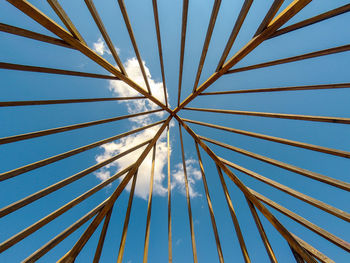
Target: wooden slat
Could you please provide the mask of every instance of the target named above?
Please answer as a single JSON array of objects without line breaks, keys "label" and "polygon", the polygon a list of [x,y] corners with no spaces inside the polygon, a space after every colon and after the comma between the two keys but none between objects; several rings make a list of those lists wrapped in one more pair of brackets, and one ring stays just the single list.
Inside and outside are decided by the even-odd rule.
[{"label": "wooden slat", "polygon": [[83,38],[70,19],[64,10],[59,3],[58,0],[47,0],[47,1],[58,16],[66,27],[76,39],[80,41],[85,44],[87,44],[86,43]]},{"label": "wooden slat", "polygon": [[73,130],[87,127],[106,123],[122,120],[140,116],[154,113],[159,112],[164,110],[160,109],[159,110],[155,110],[146,112],[142,112],[134,114],[127,115],[116,117],[100,120],[89,122],[77,124],[61,127],[44,130],[40,131],[17,135],[6,137],[0,138],[0,145],[10,143],[16,142],[20,141],[39,137],[54,134]]},{"label": "wooden slat", "polygon": [[0,218],[5,216],[33,202],[41,198],[46,196],[51,193],[58,190],[67,185],[107,165],[138,149],[150,143],[150,139],[129,149],[103,161],[92,166],[71,176],[56,183],[34,193],[18,201],[12,203],[4,208],[0,209]]},{"label": "wooden slat", "polygon": [[280,212],[297,222],[314,232],[341,248],[348,252],[350,252],[350,243],[336,236],[329,232],[314,224],[310,222],[304,218],[271,200],[257,192],[251,189],[250,190],[258,199],[267,204],[275,209]]},{"label": "wooden slat", "polygon": [[235,212],[227,187],[227,186],[220,167],[217,164],[217,169],[220,180],[224,193],[225,197],[230,213],[236,232],[236,235],[239,241],[240,246],[243,258],[246,263],[250,263],[251,262],[249,256],[244,239],[239,223],[238,219]]},{"label": "wooden slat", "polygon": [[218,79],[226,72],[240,61],[258,46],[291,18],[301,10],[308,4],[313,0],[295,0],[284,10],[274,19],[270,23],[267,29],[257,36],[252,39],[241,49],[232,57],[226,62],[220,70],[212,75],[202,84],[197,88],[195,92],[190,95],[184,100],[174,109],[173,114],[175,114],[189,103],[212,84]]},{"label": "wooden slat", "polygon": [[198,263],[196,246],[194,230],[193,226],[192,211],[191,206],[189,189],[187,171],[186,166],[186,162],[183,143],[182,132],[180,122],[179,125],[179,133],[181,145],[182,163],[183,163],[184,179],[185,183],[186,195],[188,211],[190,229],[191,239],[192,246],[193,258],[194,263]]},{"label": "wooden slat", "polygon": [[306,149],[310,150],[329,154],[346,158],[350,158],[350,152],[320,146],[291,140],[272,136],[241,130],[228,127],[211,124],[187,119],[182,120],[186,122],[208,127],[222,130],[234,133],[248,136],[261,139],[275,142],[292,146]]},{"label": "wooden slat", "polygon": [[15,35],[16,35],[40,41],[60,46],[67,48],[75,49],[75,48],[66,42],[60,39],[45,35],[28,30],[21,28],[9,25],[2,23],[0,23],[0,31]]},{"label": "wooden slat", "polygon": [[317,85],[297,86],[284,87],[272,88],[265,88],[257,89],[241,90],[221,91],[211,92],[207,92],[199,94],[200,96],[203,95],[222,95],[235,94],[252,93],[273,92],[293,91],[312,90],[334,89],[345,88],[350,88],[350,83],[340,83],[338,84],[329,84]]},{"label": "wooden slat", "polygon": [[111,53],[121,72],[126,76],[127,76],[127,72],[126,72],[122,62],[120,59],[115,47],[110,38],[104,25],[92,0],[84,0],[86,5],[89,9],[90,13],[94,20],[103,38]]},{"label": "wooden slat", "polygon": [[118,80],[118,78],[114,76],[83,72],[66,70],[52,68],[33,66],[16,64],[10,63],[0,62],[0,69],[14,70],[25,71],[43,73],[74,76],[85,77],[93,78],[104,79]]},{"label": "wooden slat", "polygon": [[147,98],[142,96],[143,97],[138,96],[140,97],[126,97],[106,98],[100,98],[80,99],[72,99],[52,100],[41,100],[21,101],[8,101],[0,102],[0,107],[24,106],[49,105],[59,104],[80,103],[92,102],[113,101],[134,100],[143,99]]},{"label": "wooden slat", "polygon": [[154,176],[155,161],[156,151],[156,143],[153,148],[152,160],[151,171],[150,181],[149,190],[148,202],[147,209],[146,226],[145,237],[144,246],[143,259],[143,263],[147,263],[148,251],[149,246],[150,226],[151,217],[152,205],[153,190]]},{"label": "wooden slat", "polygon": [[178,95],[177,102],[178,108],[180,104],[181,94],[182,85],[183,71],[184,56],[185,50],[185,44],[186,36],[187,24],[188,10],[189,0],[183,0],[182,17],[182,21],[181,38],[180,57],[179,70],[179,74],[178,91]]},{"label": "wooden slat", "polygon": [[301,256],[290,246],[290,248],[294,257],[294,258],[296,262],[297,263],[305,263],[305,262]]},{"label": "wooden slat", "polygon": [[131,211],[133,200],[136,183],[138,171],[136,171],[134,176],[133,177],[131,188],[129,195],[129,197],[127,209],[124,221],[123,230],[118,253],[117,263],[122,263],[126,239],[128,227],[129,222],[130,218]]},{"label": "wooden slat", "polygon": [[170,158],[170,130],[168,125],[167,130],[167,156],[168,180],[168,190],[167,188],[168,194],[168,240],[168,262],[171,263],[172,263],[172,237],[171,210],[171,177]]},{"label": "wooden slat", "polygon": [[220,70],[225,62],[228,55],[236,39],[245,19],[248,13],[253,2],[253,0],[245,0],[243,4],[239,14],[236,21],[226,45],[222,55],[217,66],[216,71],[216,72]]},{"label": "wooden slat", "polygon": [[152,2],[154,17],[156,32],[157,37],[158,51],[160,63],[162,79],[163,91],[164,93],[165,105],[168,106],[167,91],[165,77],[164,68],[163,57],[162,46],[160,29],[159,20],[158,9],[157,4],[157,0],[152,0]]},{"label": "wooden slat", "polygon": [[324,175],[317,173],[292,165],[283,162],[264,156],[236,147],[214,140],[201,136],[197,136],[201,139],[214,144],[250,157],[259,160],[273,165],[281,168],[313,179],[322,182],[339,188],[350,192],[350,183],[344,182]]},{"label": "wooden slat", "polygon": [[280,8],[284,1],[285,0],[274,0],[274,2],[272,3],[270,8],[266,14],[264,18],[260,24],[255,34],[254,33],[254,37],[258,35],[264,30],[265,30],[267,26],[275,16]]},{"label": "wooden slat", "polygon": [[96,147],[112,141],[117,140],[124,137],[138,132],[157,125],[162,124],[164,120],[149,125],[132,130],[125,133],[119,134],[115,136],[110,137],[106,139],[95,142],[75,149],[53,156],[33,163],[11,170],[0,174],[0,181],[6,180],[24,173],[47,165],[69,157],[74,155]]},{"label": "wooden slat", "polygon": [[350,49],[350,45],[342,45],[344,46],[340,46],[333,48],[326,49],[314,52],[302,54],[302,55],[295,56],[271,61],[262,63],[249,66],[229,70],[224,74],[229,74],[258,69],[272,66],[279,65],[287,63],[294,62],[307,59],[323,56],[333,54],[349,51]]},{"label": "wooden slat", "polygon": [[263,117],[276,118],[287,119],[300,120],[309,121],[324,122],[335,123],[346,124],[350,124],[350,118],[331,117],[325,116],[320,116],[302,115],[290,114],[274,113],[260,112],[246,111],[230,110],[214,109],[194,108],[186,107],[185,110],[190,110],[206,112],[222,113],[229,114],[241,115],[254,116]]},{"label": "wooden slat", "polygon": [[221,0],[215,0],[214,3],[207,31],[201,54],[200,60],[197,71],[193,88],[194,93],[197,88],[202,71],[207,53],[209,46],[211,38],[214,28],[221,3]]},{"label": "wooden slat", "polygon": [[350,11],[350,4],[347,4],[340,7],[315,16],[305,20],[296,23],[278,30],[269,38],[273,38],[277,36],[291,32],[298,29],[306,27],[325,20],[339,15]]},{"label": "wooden slat", "polygon": [[72,262],[79,253],[94,232],[101,222],[106,214],[113,205],[126,186],[134,175],[136,171],[139,167],[148,154],[163,132],[169,123],[172,118],[170,115],[160,128],[153,138],[150,144],[148,144],[146,148],[132,166],[132,167],[109,198],[109,199],[104,207],[101,211],[95,218],[80,238],[69,252],[61,258],[58,262]]},{"label": "wooden slat", "polygon": [[348,222],[350,222],[350,214],[340,209],[336,208],[317,199],[311,197],[293,189],[286,186],[268,178],[261,175],[243,167],[224,159],[220,158],[221,161],[227,165],[254,178],[269,185],[286,193],[324,211],[338,217],[339,218]]},{"label": "wooden slat", "polygon": [[218,255],[220,263],[223,263],[224,261],[222,250],[219,237],[216,223],[214,214],[211,200],[208,187],[206,178],[202,161],[198,145],[195,141],[195,143],[198,159],[198,160],[202,176],[202,179],[206,195],[206,197],[208,208],[210,215],[213,231],[215,238]]}]

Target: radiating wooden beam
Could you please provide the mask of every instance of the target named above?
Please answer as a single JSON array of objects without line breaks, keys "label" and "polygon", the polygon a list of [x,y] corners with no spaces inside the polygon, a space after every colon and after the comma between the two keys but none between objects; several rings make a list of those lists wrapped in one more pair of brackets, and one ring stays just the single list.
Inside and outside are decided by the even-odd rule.
[{"label": "radiating wooden beam", "polygon": [[236,21],[224,50],[216,69],[216,72],[220,70],[225,62],[228,55],[236,39],[245,19],[248,13],[253,2],[253,0],[245,0]]},{"label": "radiating wooden beam", "polygon": [[141,72],[143,77],[149,94],[152,94],[151,88],[148,79],[148,77],[145,70],[141,56],[137,45],[136,41],[131,25],[130,20],[127,13],[126,7],[124,3],[124,0],[118,0],[118,3],[124,19],[126,27],[134,49],[140,68]]},{"label": "radiating wooden beam", "polygon": [[350,191],[350,183],[344,182],[324,175],[314,172],[292,165],[283,162],[264,156],[236,147],[214,140],[201,136],[197,136],[201,139],[214,144],[225,148],[239,153],[261,161],[268,163],[281,168],[310,178],[336,187],[343,190]]},{"label": "radiating wooden beam", "polygon": [[74,223],[48,242],[22,261],[24,263],[33,263],[40,259],[43,256],[70,235],[78,229],[85,223],[98,213],[103,207],[107,200],[103,201],[105,202],[102,202],[97,206],[89,212]]},{"label": "radiating wooden beam", "polygon": [[196,124],[207,127],[213,128],[230,132],[243,135],[270,141],[288,145],[296,147],[324,153],[342,157],[346,158],[350,158],[350,152],[320,146],[291,140],[278,137],[271,136],[258,133],[251,132],[232,128],[203,122],[186,119],[183,118],[183,121],[190,123]]},{"label": "radiating wooden beam", "polygon": [[126,76],[127,76],[127,72],[126,72],[122,62],[120,59],[115,47],[112,41],[109,36],[107,31],[104,25],[92,0],[84,0],[86,5],[89,9],[90,13],[94,20],[103,38],[111,53],[121,72]]},{"label": "radiating wooden beam", "polygon": [[152,140],[148,140],[129,149],[103,161],[92,166],[79,172],[56,183],[34,193],[18,201],[12,203],[1,209],[0,210],[0,218],[1,218],[29,204],[41,198],[46,196],[51,193],[58,190],[67,185],[74,182],[91,173],[111,163],[136,150],[148,144]]},{"label": "radiating wooden beam", "polygon": [[157,125],[162,124],[164,120],[148,125],[129,131],[125,133],[119,134],[90,144],[68,151],[48,158],[11,170],[0,174],[0,181],[6,180],[24,173],[47,165],[69,157],[74,155],[96,147],[112,141],[117,140],[124,137],[138,132]]},{"label": "radiating wooden beam", "polygon": [[138,169],[135,173],[135,174],[133,177],[131,188],[130,190],[128,204],[123,227],[122,235],[119,248],[118,254],[117,263],[122,263],[126,239],[128,227],[129,222],[130,218],[131,211],[134,194],[136,183],[138,171]]},{"label": "radiating wooden beam", "polygon": [[6,101],[0,102],[0,107],[24,106],[48,105],[61,104],[78,103],[95,102],[110,101],[114,101],[135,100],[144,99],[147,97],[142,96],[143,97],[139,96],[135,97],[124,97],[100,98],[80,99],[72,99],[52,100],[41,100],[21,101]]},{"label": "radiating wooden beam", "polygon": [[4,251],[16,244],[28,236],[32,234],[50,222],[69,210],[95,193],[97,192],[119,178],[126,173],[131,170],[131,165],[130,167],[125,168],[101,183],[87,191],[81,195],[72,200],[48,215],[44,217],[30,226],[18,233],[9,238],[0,244],[0,252]]},{"label": "radiating wooden beam", "polygon": [[167,158],[168,178],[168,190],[167,188],[168,194],[168,240],[168,262],[171,263],[172,263],[172,237],[171,210],[171,178],[170,159],[170,130],[168,125],[167,130]]},{"label": "radiating wooden beam", "polygon": [[219,237],[216,223],[211,200],[208,187],[206,178],[202,161],[199,149],[197,142],[195,142],[196,149],[198,158],[198,160],[202,176],[202,179],[206,195],[206,197],[208,208],[210,215],[213,231],[216,243],[217,250],[220,263],[223,263],[224,261],[221,245]]},{"label": "radiating wooden beam", "polygon": [[165,77],[164,68],[163,57],[162,46],[160,29],[159,20],[158,9],[157,4],[157,0],[152,0],[153,11],[155,24],[157,38],[158,50],[159,57],[161,70],[162,80],[163,89],[165,101],[165,105],[168,106],[167,91]]},{"label": "radiating wooden beam", "polygon": [[350,49],[350,45],[342,45],[344,46],[340,46],[333,48],[326,49],[314,52],[302,54],[302,55],[295,56],[271,61],[262,63],[249,66],[229,70],[224,74],[230,74],[235,73],[252,70],[262,68],[293,62],[312,58],[343,52],[349,51]]},{"label": "radiating wooden beam", "polygon": [[39,41],[48,43],[60,46],[67,48],[75,49],[75,48],[66,42],[60,39],[45,35],[28,30],[21,28],[9,25],[2,23],[0,23],[0,31],[15,35],[16,35]]},{"label": "radiating wooden beam", "polygon": [[298,253],[302,255],[305,260],[309,263],[317,263],[304,248],[300,246],[300,245],[289,232],[277,219],[250,191],[233,173],[226,165],[222,163],[218,156],[205,144],[187,124],[183,122],[181,118],[176,115],[175,117],[179,122],[186,130],[198,143],[207,153],[213,160],[230,178],[244,194],[260,211],[266,218],[276,229],[287,241]]},{"label": "radiating wooden beam", "polygon": [[294,257],[294,258],[296,262],[297,263],[305,263],[305,262],[301,256],[290,246],[290,248]]},{"label": "radiating wooden beam", "polygon": [[348,222],[350,222],[350,214],[342,210],[325,203],[317,199],[311,197],[293,189],[286,186],[268,178],[261,175],[243,167],[222,158],[219,159],[225,164],[256,179],[267,184],[288,194],[318,208],[339,218]]},{"label": "radiating wooden beam", "polygon": [[300,115],[292,114],[272,113],[262,112],[244,111],[232,110],[212,109],[198,108],[194,108],[186,107],[185,110],[190,110],[206,112],[221,113],[230,114],[241,115],[254,116],[263,117],[276,118],[287,119],[300,120],[309,121],[324,122],[335,123],[346,124],[350,124],[350,118],[333,117],[323,116]]},{"label": "radiating wooden beam", "polygon": [[258,35],[264,30],[265,30],[267,26],[275,16],[280,8],[284,1],[285,0],[274,0],[274,2],[272,3],[270,8],[266,14],[264,18],[260,24],[255,34],[254,33],[254,37]]},{"label": "radiating wooden beam", "polygon": [[273,38],[277,36],[291,32],[298,29],[306,27],[325,20],[339,15],[350,11],[350,4],[347,4],[340,7],[315,16],[296,23],[278,30],[269,38]]},{"label": "radiating wooden beam", "polygon": [[262,240],[268,255],[270,259],[271,263],[277,263],[277,260],[270,243],[268,239],[264,229],[257,212],[253,204],[250,200],[246,198],[246,200],[250,209],[252,215],[254,220],[257,227]]},{"label": "radiating wooden beam", "polygon": [[0,69],[14,70],[25,71],[43,73],[74,76],[85,77],[93,78],[104,79],[118,80],[118,78],[114,76],[83,72],[66,70],[52,68],[33,66],[16,64],[10,63],[0,62]]},{"label": "radiating wooden beam", "polygon": [[58,0],[47,0],[47,1],[58,16],[66,27],[71,33],[73,37],[85,44],[87,44],[86,43],[83,38],[70,19],[62,7],[59,3]]},{"label": "radiating wooden beam", "polygon": [[149,246],[150,226],[151,217],[152,203],[153,192],[154,174],[155,165],[156,147],[156,143],[153,148],[152,160],[151,171],[150,179],[149,192],[147,209],[146,226],[145,237],[144,246],[143,259],[143,263],[147,263],[148,251]]},{"label": "radiating wooden beam", "polygon": [[186,32],[187,28],[187,24],[188,10],[189,0],[183,0],[182,16],[182,20],[181,39],[180,54],[179,73],[178,92],[177,104],[178,108],[180,104],[181,94],[182,85],[183,69],[184,58],[185,48]]},{"label": "radiating wooden beam", "polygon": [[243,258],[246,263],[250,263],[251,262],[249,256],[244,239],[239,223],[238,219],[235,212],[227,187],[227,186],[220,167],[217,164],[217,169],[220,180],[224,193],[225,197],[230,213],[233,222],[237,237],[239,241],[240,246]]},{"label": "radiating wooden beam", "polygon": [[212,75],[202,84],[197,88],[195,92],[190,95],[184,100],[181,103],[178,107],[173,110],[173,114],[175,114],[189,103],[212,84],[218,79],[226,72],[240,61],[258,46],[291,18],[301,10],[308,4],[313,0],[295,0],[275,18],[271,21],[267,28],[260,34],[252,39],[241,49],[232,57],[226,62],[220,70]]},{"label": "radiating wooden beam", "polygon": [[207,53],[209,46],[211,38],[214,28],[221,3],[221,0],[215,0],[213,6],[211,15],[205,39],[203,46],[201,55],[200,60],[197,71],[193,88],[194,93],[197,88],[202,71]]},{"label": "radiating wooden beam", "polygon": [[271,88],[251,89],[241,90],[221,91],[211,92],[207,92],[199,94],[200,96],[203,95],[223,95],[234,94],[253,93],[274,92],[293,91],[314,90],[333,89],[346,88],[350,88],[350,83],[341,83],[337,84],[326,84],[318,85],[296,86],[285,87]]},{"label": "radiating wooden beam", "polygon": [[172,118],[170,115],[160,128],[153,138],[150,144],[148,144],[146,148],[132,166],[132,167],[109,198],[109,199],[104,207],[101,211],[95,218],[70,251],[57,262],[72,262],[79,253],[94,232],[101,222],[106,214],[112,206],[131,179],[134,175],[136,171],[139,167],[148,154],[163,132],[169,123]]},{"label": "radiating wooden beam", "polygon": [[304,218],[293,212],[273,201],[264,196],[257,192],[249,188],[252,193],[260,200],[280,212],[297,222],[314,232],[341,248],[348,252],[350,252],[350,243],[338,237],[318,226],[310,222]]},{"label": "radiating wooden beam", "polygon": [[127,115],[116,117],[100,120],[89,122],[77,124],[61,127],[44,130],[12,136],[0,138],[0,145],[10,143],[16,142],[20,141],[34,138],[44,136],[68,131],[87,127],[106,123],[122,120],[131,118],[163,111],[163,109],[157,109],[159,110],[155,110],[146,112],[142,112],[134,114]]},{"label": "radiating wooden beam", "polygon": [[181,150],[183,167],[184,175],[185,186],[187,203],[189,220],[191,238],[193,257],[193,259],[194,263],[198,263],[196,246],[194,230],[193,226],[192,211],[191,206],[189,189],[187,171],[186,166],[186,162],[183,143],[182,132],[180,122],[179,124],[179,133],[181,145]]},{"label": "radiating wooden beam", "polygon": [[115,67],[102,57],[97,54],[83,43],[75,38],[67,31],[31,4],[26,0],[6,0],[10,3],[37,22],[62,39],[77,49],[82,53],[101,66],[128,85],[143,95],[162,108],[166,110],[172,115],[172,111],[156,98],[151,95],[145,90],[140,86],[123,74]]}]

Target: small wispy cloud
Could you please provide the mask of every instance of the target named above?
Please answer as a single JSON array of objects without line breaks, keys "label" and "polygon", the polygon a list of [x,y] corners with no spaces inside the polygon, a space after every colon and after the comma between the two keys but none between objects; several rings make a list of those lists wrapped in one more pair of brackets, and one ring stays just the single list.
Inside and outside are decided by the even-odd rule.
[{"label": "small wispy cloud", "polygon": [[[97,54],[102,55],[106,54],[110,55],[111,53],[107,46],[106,45],[103,39],[100,36],[97,41],[93,43],[93,49]],[[120,51],[117,47],[115,48],[118,54],[119,54]]]}]

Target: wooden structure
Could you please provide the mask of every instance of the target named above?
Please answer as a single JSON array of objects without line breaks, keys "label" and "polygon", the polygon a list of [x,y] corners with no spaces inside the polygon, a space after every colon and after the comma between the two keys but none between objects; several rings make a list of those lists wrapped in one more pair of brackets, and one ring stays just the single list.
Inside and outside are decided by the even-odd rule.
[{"label": "wooden structure", "polygon": [[[245,0],[224,51],[214,72],[204,83],[198,84],[222,0],[215,0],[209,22],[192,93],[181,102],[182,81],[189,0],[183,0],[180,59],[177,106],[174,110],[170,108],[167,99],[163,103],[153,96],[124,2],[123,0],[117,0],[146,85],[146,90],[129,78],[125,69],[92,0],[85,0],[86,5],[118,67],[114,66],[88,47],[81,35],[57,0],[47,0],[66,28],[62,27],[26,0],[6,0],[15,7],[57,36],[56,38],[5,24],[0,23],[0,31],[79,51],[112,74],[106,75],[0,62],[0,69],[27,71],[105,79],[114,79],[122,81],[140,93],[139,97],[13,101],[0,101],[0,107],[12,107],[41,105],[147,99],[158,105],[160,110],[144,112],[23,134],[0,138],[0,144],[7,144],[29,139],[158,112],[167,111],[169,116],[164,120],[68,151],[0,174],[0,181],[7,180],[88,150],[155,126],[160,125],[159,129],[152,139],[144,142],[126,151],[101,162],[0,209],[0,216],[4,217],[17,210],[64,187],[130,153],[141,147],[147,146],[140,157],[128,167],[99,184],[0,244],[0,252],[5,251],[120,177],[124,176],[110,197],[26,258],[23,262],[35,262],[89,220],[93,219],[68,253],[62,256],[60,262],[73,262],[100,224],[102,227],[93,262],[99,262],[114,205],[129,182],[132,182],[118,255],[117,262],[122,262],[135,187],[139,167],[149,153],[153,155],[150,189],[147,212],[146,232],[144,246],[143,262],[147,262],[150,228],[153,182],[157,140],[165,130],[168,138],[168,248],[169,262],[172,262],[171,187],[169,131],[169,122],[173,119],[177,120],[179,127],[190,230],[194,262],[198,261],[188,181],[185,160],[185,147],[183,143],[183,131],[187,132],[195,142],[207,202],[216,243],[219,261],[224,263],[224,252],[221,245],[200,150],[211,157],[217,168],[218,174],[245,262],[251,262],[244,238],[224,177],[229,177],[244,195],[269,258],[273,262],[278,262],[257,210],[267,219],[289,245],[297,262],[333,262],[331,259],[291,232],[271,213],[268,207],[273,208],[346,251],[350,253],[350,243],[338,237],[245,185],[230,168],[237,170],[345,221],[350,222],[350,214],[223,158],[217,155],[207,144],[210,143],[304,176],[346,191],[350,191],[350,184],[336,179],[202,136],[195,133],[191,126],[193,124],[270,141],[343,158],[350,158],[350,152],[233,128],[182,118],[177,114],[181,111],[194,111],[288,119],[317,122],[327,122],[331,125],[350,124],[350,118],[229,110],[197,108],[187,106],[198,96],[204,96],[225,94],[256,93],[349,88],[350,83],[285,87],[259,89],[205,92],[210,85],[225,75],[343,52],[350,50],[350,45],[346,45],[245,67],[233,68],[241,60],[266,40],[294,31],[350,11],[350,3],[281,29],[291,18],[309,4],[312,0],[294,0],[283,10],[279,10],[284,0],[274,0],[271,6],[252,39],[242,48],[231,57],[227,58],[254,0]],[[157,0],[152,0],[162,78],[165,98],[167,97],[161,37],[158,14]]]}]

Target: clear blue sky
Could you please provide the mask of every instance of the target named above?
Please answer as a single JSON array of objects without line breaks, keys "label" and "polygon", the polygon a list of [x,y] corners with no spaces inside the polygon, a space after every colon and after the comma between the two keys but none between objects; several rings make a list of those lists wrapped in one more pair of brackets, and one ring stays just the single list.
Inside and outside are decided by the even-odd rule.
[{"label": "clear blue sky", "polygon": [[[212,108],[344,117],[350,118],[350,89],[302,91],[198,97],[188,106]],[[206,91],[215,91],[339,83],[349,82],[350,51],[314,59],[224,76]],[[350,151],[350,125],[215,114],[185,111],[178,114],[183,117],[343,150]],[[0,138],[23,133],[128,114],[125,104],[114,102],[89,103],[43,106],[0,108]],[[1,88],[0,101],[112,97],[107,80],[14,71],[0,70]],[[127,120],[115,122],[4,145],[0,146],[0,173],[130,130],[134,124]],[[350,12],[297,31],[264,42],[235,67],[244,66],[348,44],[350,40],[349,26]],[[203,127],[190,125],[198,134],[344,181],[349,181],[350,163],[348,159],[319,153]],[[0,32],[0,61],[28,65],[48,67],[104,74],[109,73],[79,52]],[[96,148],[27,173],[1,183],[0,206],[3,207],[86,168],[96,163],[95,157],[103,153],[102,148]],[[213,150],[222,157],[345,211],[350,211],[349,194],[345,191],[212,145]],[[1,219],[0,224],[0,243],[99,183],[95,174],[91,174]],[[113,183],[0,255],[0,262],[19,262],[74,222],[110,195],[118,184]],[[182,1],[159,1],[158,5],[163,46],[166,79],[171,107],[175,107],[177,100]],[[193,0],[189,4],[182,96],[182,100],[191,92],[211,12],[213,1]],[[232,170],[248,186],[341,238],[349,241],[350,231],[348,223],[239,172]],[[203,150],[202,155],[225,261],[230,262],[244,262],[219,180],[214,163]],[[141,55],[155,82],[161,82],[161,77],[151,1],[130,0],[125,2]],[[199,262],[218,262],[218,258],[202,181],[195,179],[194,190],[197,194],[191,201]],[[200,82],[204,81],[214,72],[243,1],[227,1],[222,1]],[[175,186],[172,197],[173,239],[173,262],[193,262],[185,194]],[[269,262],[268,258],[244,198],[239,189],[226,176],[226,181],[238,216],[252,262]],[[122,63],[135,56],[116,0],[94,1],[114,44],[120,51]],[[167,262],[167,197],[154,194],[148,262]],[[147,207],[147,200],[135,196],[123,262],[142,262]],[[268,208],[288,229],[337,262],[349,262],[349,254],[316,234],[274,210]],[[128,197],[125,191],[115,205],[100,262],[116,262]],[[90,47],[99,40],[100,34],[83,1],[60,0],[60,2]],[[272,1],[255,0],[231,52],[230,57],[250,40]],[[47,30],[6,2],[0,1],[0,22],[51,35]],[[294,262],[288,244],[260,213],[261,219],[279,262]],[[315,0],[286,24],[291,24],[348,3],[344,0],[333,1]],[[40,262],[55,262],[70,249],[86,228],[85,224],[41,259]],[[172,171],[177,171],[176,165],[182,161],[177,124],[171,128],[172,157]],[[95,250],[101,227],[99,227],[75,262],[90,262]],[[184,141],[187,158],[197,159],[193,139],[184,131]],[[61,23],[46,1],[30,1],[57,22]],[[113,64],[113,57],[105,53],[104,57]],[[292,1],[286,1],[281,10]],[[166,178],[162,183],[166,188]],[[153,121],[161,119],[154,116]]]}]

